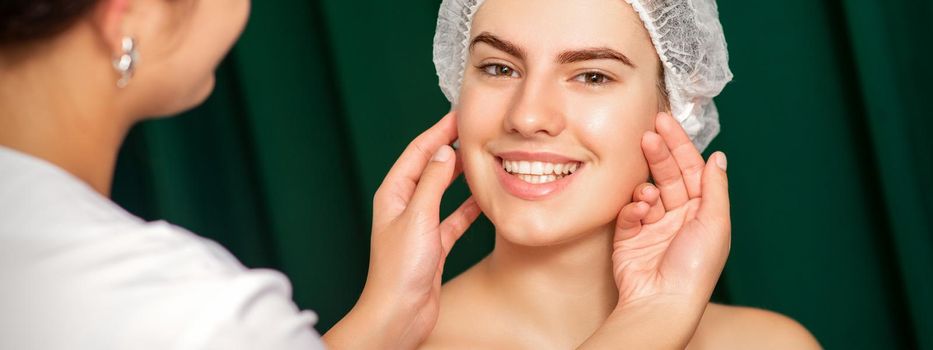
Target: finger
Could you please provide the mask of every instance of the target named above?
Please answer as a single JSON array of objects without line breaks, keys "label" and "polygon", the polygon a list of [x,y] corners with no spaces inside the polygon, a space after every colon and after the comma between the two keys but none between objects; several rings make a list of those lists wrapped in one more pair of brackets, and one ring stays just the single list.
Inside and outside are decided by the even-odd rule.
[{"label": "finger", "polygon": [[453,184],[454,180],[455,182],[463,172],[461,153],[459,149],[453,148],[455,156],[455,165],[453,173],[452,173],[448,182],[448,187]]},{"label": "finger", "polygon": [[652,183],[643,183],[636,187],[633,197],[633,202],[640,201],[647,203],[650,207],[648,212],[642,220],[642,224],[651,224],[656,222],[664,216],[665,212],[663,205],[660,199],[660,191]]},{"label": "finger", "polygon": [[633,192],[632,202],[642,201],[649,202],[649,204],[653,204],[654,200],[649,201],[648,199],[654,195],[653,197],[657,197],[656,188],[654,188],[654,185],[649,182],[645,182],[636,186]]},{"label": "finger", "polygon": [[711,155],[704,170],[702,180],[702,191],[700,207],[697,213],[697,219],[706,226],[712,228],[717,232],[723,232],[727,234],[731,231],[730,204],[728,192],[728,181],[726,171],[726,158],[724,153],[717,151]]},{"label": "finger", "polygon": [[481,211],[475,200],[472,196],[461,204],[461,206],[445,219],[440,226],[441,241],[445,257],[449,253],[455,243],[466,231],[479,215]]},{"label": "finger", "polygon": [[406,148],[390,170],[386,178],[387,179],[403,178],[415,181],[419,178],[425,166],[431,158],[436,150],[442,145],[448,145],[457,139],[456,119],[455,112],[450,112],[434,125],[414,139]]},{"label": "finger", "polygon": [[459,149],[454,148],[455,160],[455,166],[454,171],[450,179],[450,183],[451,183],[457,179],[462,173],[463,172],[462,161],[461,153]]},{"label": "finger", "polygon": [[406,207],[426,166],[436,150],[442,145],[446,145],[456,139],[456,116],[451,112],[429,129],[417,137],[408,145],[388,173],[374,196],[374,204],[385,217],[390,219],[398,216]]},{"label": "finger", "polygon": [[666,213],[663,201],[659,196],[660,191],[656,187],[654,188],[655,196],[655,201],[646,201],[650,206],[649,210],[645,217],[642,221],[643,224],[652,224],[657,222],[663,218]]},{"label": "finger", "polygon": [[442,145],[435,153],[431,160],[427,165],[417,182],[417,186],[405,211],[413,211],[423,213],[439,219],[440,203],[444,192],[451,182],[450,179],[454,171],[456,156],[450,146]]},{"label": "finger", "polygon": [[701,192],[701,178],[705,163],[701,155],[679,122],[670,115],[666,113],[659,113],[656,123],[656,127],[674,158],[681,172],[689,198],[696,198],[700,196]]},{"label": "finger", "polygon": [[624,206],[617,218],[615,237],[614,239],[616,242],[625,240],[634,237],[640,232],[641,226],[641,221],[647,213],[649,208],[647,203],[639,201],[630,203]]},{"label": "finger", "polygon": [[650,131],[645,133],[642,142],[642,147],[656,186],[660,189],[661,198],[665,205],[666,210],[671,210],[679,207],[685,203],[689,199],[685,185],[679,168],[673,157],[660,135]]}]

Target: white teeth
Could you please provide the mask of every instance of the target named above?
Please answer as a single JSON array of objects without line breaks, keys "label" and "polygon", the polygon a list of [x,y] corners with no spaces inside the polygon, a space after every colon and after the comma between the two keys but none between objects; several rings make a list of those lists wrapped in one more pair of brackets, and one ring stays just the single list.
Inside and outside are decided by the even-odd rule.
[{"label": "white teeth", "polygon": [[563,178],[563,176],[551,175],[536,175],[520,174],[515,175],[520,179],[526,182],[533,184],[540,184],[552,182],[557,180]]},{"label": "white teeth", "polygon": [[552,182],[574,173],[578,168],[580,164],[576,162],[559,164],[535,161],[502,160],[502,165],[506,172],[513,174],[526,182],[535,184]]},{"label": "white teeth", "polygon": [[531,173],[536,175],[540,175],[544,174],[543,171],[543,164],[540,162],[532,162],[531,165]]}]

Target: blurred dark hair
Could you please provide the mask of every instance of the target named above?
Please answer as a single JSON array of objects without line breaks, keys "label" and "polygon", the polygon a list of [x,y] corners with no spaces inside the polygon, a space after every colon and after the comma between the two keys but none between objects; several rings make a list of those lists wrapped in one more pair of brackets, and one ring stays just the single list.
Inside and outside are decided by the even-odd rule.
[{"label": "blurred dark hair", "polygon": [[0,0],[0,46],[24,43],[51,37],[67,29],[79,19],[86,14],[97,4],[100,0]]}]

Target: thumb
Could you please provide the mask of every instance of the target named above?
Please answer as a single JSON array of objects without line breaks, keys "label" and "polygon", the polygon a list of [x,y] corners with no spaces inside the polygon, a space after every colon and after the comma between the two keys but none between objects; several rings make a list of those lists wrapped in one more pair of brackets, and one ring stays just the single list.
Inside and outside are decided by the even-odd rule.
[{"label": "thumb", "polygon": [[709,159],[702,174],[701,187],[701,202],[700,207],[697,213],[697,220],[701,221],[706,226],[714,228],[717,232],[727,232],[731,231],[730,205],[728,191],[728,181],[726,171],[726,167],[727,163],[725,153],[718,151],[712,154]]},{"label": "thumb", "polygon": [[473,197],[470,197],[453,213],[444,220],[440,225],[441,237],[441,241],[445,257],[450,251],[455,243],[466,231],[469,227],[477,218],[481,210]]},{"label": "thumb", "polygon": [[649,211],[650,207],[647,203],[640,201],[636,202],[632,202],[624,206],[617,218],[614,239],[614,244],[631,238],[637,235],[641,230],[641,222],[645,217]]},{"label": "thumb", "polygon": [[422,173],[412,198],[406,210],[415,210],[430,213],[430,215],[437,216],[439,221],[440,203],[444,192],[451,182],[451,178],[455,170],[455,160],[456,156],[452,148],[447,145],[442,145],[434,154],[431,160]]}]

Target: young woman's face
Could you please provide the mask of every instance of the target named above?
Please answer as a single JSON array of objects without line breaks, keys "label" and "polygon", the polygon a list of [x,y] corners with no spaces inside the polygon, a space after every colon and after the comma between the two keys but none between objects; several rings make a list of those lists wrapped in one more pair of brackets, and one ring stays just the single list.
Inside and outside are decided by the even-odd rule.
[{"label": "young woman's face", "polygon": [[622,0],[487,0],[475,15],[471,30],[471,47],[467,59],[458,107],[459,133],[465,175],[476,200],[504,238],[518,244],[536,246],[563,243],[612,225],[622,206],[629,202],[634,187],[648,178],[648,168],[640,147],[643,132],[653,129],[654,116],[659,112],[658,73],[660,68],[657,54],[642,23],[632,7]]}]

